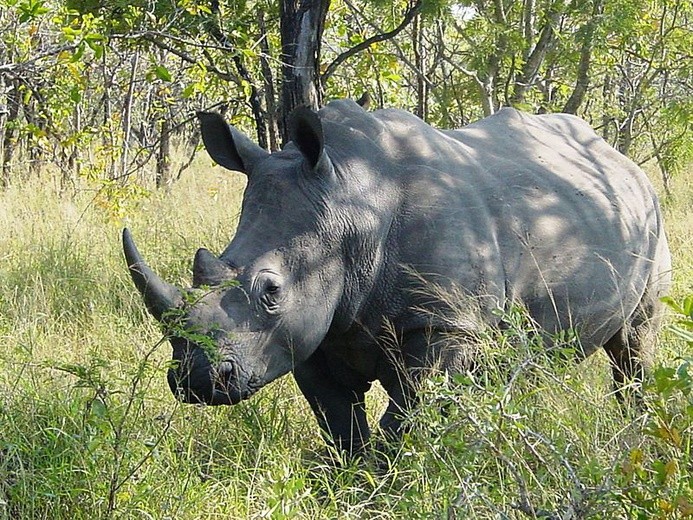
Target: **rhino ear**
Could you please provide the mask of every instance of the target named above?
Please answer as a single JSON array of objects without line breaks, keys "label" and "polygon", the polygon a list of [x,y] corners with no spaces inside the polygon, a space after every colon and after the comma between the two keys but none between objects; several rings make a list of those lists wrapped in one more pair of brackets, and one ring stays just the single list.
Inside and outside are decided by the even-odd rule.
[{"label": "rhino ear", "polygon": [[291,114],[289,121],[289,137],[301,152],[305,158],[311,170],[317,170],[322,164],[324,157],[324,140],[322,124],[318,116],[314,111],[307,107],[297,107]]},{"label": "rhino ear", "polygon": [[200,122],[203,142],[207,151],[213,160],[227,169],[249,174],[257,163],[269,155],[269,153],[253,142],[242,133],[227,124],[220,114],[209,112],[198,112],[197,116]]}]

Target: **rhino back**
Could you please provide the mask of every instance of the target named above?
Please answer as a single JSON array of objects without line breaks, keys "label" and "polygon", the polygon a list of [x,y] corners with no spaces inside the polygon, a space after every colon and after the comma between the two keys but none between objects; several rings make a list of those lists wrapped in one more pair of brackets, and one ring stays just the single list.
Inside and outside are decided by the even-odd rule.
[{"label": "rhino back", "polygon": [[[648,282],[658,242],[664,239],[654,190],[641,170],[602,140],[582,119],[566,115],[531,116],[509,109],[457,131],[438,131],[402,110],[382,110],[367,114],[345,103],[326,109],[327,131],[326,141],[337,156],[350,157],[361,183],[391,192],[385,199],[392,204],[392,221],[388,226],[376,299],[367,312],[379,311],[389,316],[399,313],[400,320],[415,328],[432,315],[445,313],[444,305],[425,293],[425,285],[435,285],[469,298],[482,322],[496,321],[492,309],[516,300],[527,306],[533,319],[549,331],[578,327],[585,350],[601,344],[617,331],[638,304]],[[474,327],[474,320],[458,326]],[[441,315],[441,321],[450,326],[451,322]]]},{"label": "rhino back", "polygon": [[656,196],[646,176],[637,166],[606,143],[582,119],[567,115],[529,116],[507,108],[485,123],[452,134],[463,144],[476,149],[493,136],[497,146],[486,148],[480,169],[495,178],[495,197],[488,198],[491,217],[497,225],[497,234],[506,280],[506,298],[522,301],[543,327],[554,330],[575,326],[580,330],[583,346],[588,349],[602,344],[616,332],[633,312],[646,288],[653,269],[658,243],[665,240]]}]

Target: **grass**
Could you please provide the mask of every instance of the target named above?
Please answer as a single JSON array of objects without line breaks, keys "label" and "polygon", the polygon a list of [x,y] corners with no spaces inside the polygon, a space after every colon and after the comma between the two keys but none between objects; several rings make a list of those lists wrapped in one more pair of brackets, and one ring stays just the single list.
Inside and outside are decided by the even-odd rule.
[{"label": "grass", "polygon": [[[200,245],[218,252],[228,243],[237,218],[243,179],[201,163],[168,193],[158,193],[130,204],[107,203],[88,190],[66,199],[38,179],[0,194],[0,405],[0,518],[52,519],[139,518],[147,519],[278,518],[682,518],[692,515],[691,436],[690,379],[676,356],[692,357],[686,346],[669,333],[662,338],[655,381],[648,393],[648,415],[625,416],[610,395],[609,371],[603,356],[596,356],[579,365],[553,366],[528,344],[512,351],[502,336],[493,345],[518,368],[510,379],[492,371],[485,376],[449,382],[441,378],[428,381],[410,431],[388,465],[369,459],[334,467],[321,454],[323,443],[309,409],[289,376],[274,383],[249,401],[233,407],[214,408],[177,405],[163,377],[170,354],[131,284],[119,247],[122,226],[130,226],[146,258],[167,281],[187,285],[192,256]],[[693,185],[682,175],[665,213],[675,264],[673,295],[677,300],[693,292]],[[373,417],[382,412],[382,394],[377,391],[368,404]]]}]

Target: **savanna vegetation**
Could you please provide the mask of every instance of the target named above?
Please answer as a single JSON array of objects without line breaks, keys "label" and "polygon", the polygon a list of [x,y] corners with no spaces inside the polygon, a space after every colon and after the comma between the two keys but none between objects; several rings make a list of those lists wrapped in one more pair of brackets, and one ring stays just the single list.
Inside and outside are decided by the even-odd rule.
[{"label": "savanna vegetation", "polygon": [[[0,519],[197,518],[693,518],[693,200],[691,120],[691,4],[682,0],[470,1],[334,1],[160,2],[0,0],[0,421]],[[336,462],[326,450],[311,413],[290,377],[278,380],[249,401],[233,407],[215,408],[177,405],[164,381],[170,351],[132,286],[121,253],[119,235],[124,224],[134,229],[151,265],[169,281],[188,286],[191,259],[198,246],[220,252],[234,233],[244,178],[220,170],[199,150],[194,110],[217,109],[270,150],[282,145],[286,115],[297,104],[317,105],[334,97],[357,97],[369,91],[373,105],[406,107],[436,126],[458,127],[509,104],[531,111],[566,111],[586,117],[610,143],[648,170],[662,197],[675,270],[669,312],[641,410],[623,409],[613,399],[605,356],[598,355],[579,365],[548,360],[521,309],[508,314],[509,330],[484,338],[483,355],[488,371],[450,381],[442,377],[427,382],[409,434],[385,457]],[[376,390],[370,398],[369,412],[379,416],[385,402]]]}]

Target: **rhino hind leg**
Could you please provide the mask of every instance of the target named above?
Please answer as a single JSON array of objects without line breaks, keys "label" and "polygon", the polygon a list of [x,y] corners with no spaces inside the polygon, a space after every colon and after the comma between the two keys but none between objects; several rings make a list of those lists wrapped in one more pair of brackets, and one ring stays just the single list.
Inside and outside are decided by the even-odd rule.
[{"label": "rhino hind leg", "polygon": [[640,388],[647,372],[651,367],[653,360],[656,335],[660,320],[660,302],[646,293],[631,316],[620,330],[604,344],[604,348],[611,362],[614,381],[614,391],[617,398],[620,402],[624,402],[630,396],[640,399]]},{"label": "rhino hind leg", "polygon": [[455,367],[450,361],[453,357],[446,347],[449,342],[443,333],[433,330],[411,330],[404,334],[399,349],[390,349],[387,354],[388,358],[387,369],[380,374],[379,379],[389,398],[388,406],[379,423],[381,433],[387,442],[397,442],[407,430],[405,419],[419,403],[417,392],[424,377],[429,374],[444,370],[455,372]]}]

